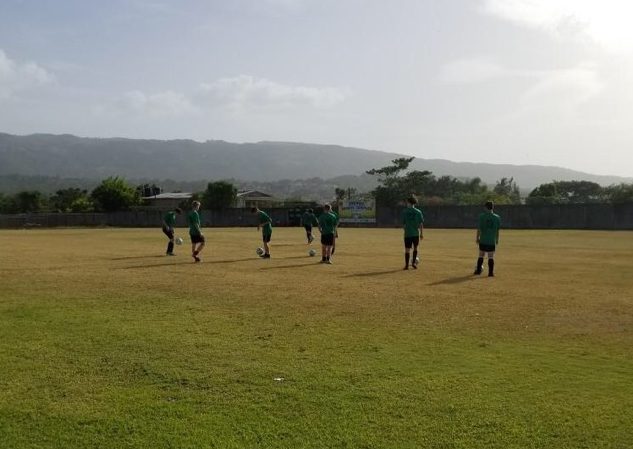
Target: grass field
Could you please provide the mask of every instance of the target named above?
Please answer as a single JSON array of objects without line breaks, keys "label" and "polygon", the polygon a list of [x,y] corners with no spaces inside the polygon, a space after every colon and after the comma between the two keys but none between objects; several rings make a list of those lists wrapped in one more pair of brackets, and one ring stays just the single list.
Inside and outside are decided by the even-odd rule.
[{"label": "grass field", "polygon": [[302,228],[274,229],[271,261],[254,257],[260,234],[252,229],[206,229],[207,245],[202,264],[192,264],[187,245],[177,248],[177,257],[164,257],[165,241],[160,229],[125,229],[0,231],[0,448],[319,448],[633,448],[633,232],[533,231],[502,231],[495,278],[471,276],[476,256],[473,231],[428,229],[421,250],[421,269],[404,271],[400,230],[342,229],[333,266],[322,265],[308,256]]}]

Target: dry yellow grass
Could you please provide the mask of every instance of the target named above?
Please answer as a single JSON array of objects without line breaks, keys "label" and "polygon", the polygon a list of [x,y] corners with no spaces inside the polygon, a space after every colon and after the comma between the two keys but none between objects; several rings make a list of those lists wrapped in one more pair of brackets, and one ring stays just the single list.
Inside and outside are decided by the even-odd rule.
[{"label": "dry yellow grass", "polygon": [[[254,255],[260,236],[254,228],[206,229],[207,244],[201,264],[192,264],[188,244],[176,248],[177,257],[164,257],[165,241],[159,229],[81,229],[1,231],[0,372],[4,397],[0,397],[0,430],[15,447],[33,447],[34,441],[49,438],[49,447],[96,447],[89,442],[101,441],[101,447],[139,446],[174,447],[418,447],[425,442],[440,447],[625,447],[633,436],[622,420],[631,419],[633,352],[633,232],[502,231],[495,278],[471,276],[476,255],[473,230],[428,230],[421,246],[421,269],[404,271],[401,230],[341,229],[333,266],[321,265],[318,257],[308,257],[302,228],[274,229],[271,260],[261,260]],[[187,422],[197,427],[187,433]]]}]

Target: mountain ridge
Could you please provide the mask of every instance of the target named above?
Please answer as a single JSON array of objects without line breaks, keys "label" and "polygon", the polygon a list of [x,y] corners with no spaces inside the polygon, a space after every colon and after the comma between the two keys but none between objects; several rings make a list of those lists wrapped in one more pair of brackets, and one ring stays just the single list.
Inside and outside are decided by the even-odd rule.
[{"label": "mountain ridge", "polygon": [[[111,176],[139,179],[171,179],[181,181],[204,179],[237,179],[256,182],[269,182],[283,179],[334,178],[351,175],[358,176],[370,169],[389,165],[391,160],[405,155],[397,153],[328,144],[274,141],[235,143],[218,140],[199,142],[189,139],[160,140],[148,139],[78,137],[71,134],[35,134],[20,136],[0,132],[0,175],[46,176],[64,178],[100,179]],[[522,189],[531,189],[541,184],[555,180],[585,180],[607,185],[625,182],[633,182],[633,178],[585,173],[562,167],[466,162],[456,162],[437,158],[427,159],[415,157],[410,169],[428,170],[439,176],[447,175],[459,178],[481,178],[486,184],[493,184],[502,177],[512,177]]]}]

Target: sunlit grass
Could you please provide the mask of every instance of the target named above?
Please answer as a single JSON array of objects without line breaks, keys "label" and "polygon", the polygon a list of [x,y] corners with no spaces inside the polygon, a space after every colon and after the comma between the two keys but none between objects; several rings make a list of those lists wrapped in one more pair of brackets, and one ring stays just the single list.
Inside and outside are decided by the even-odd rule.
[{"label": "sunlit grass", "polygon": [[208,245],[201,264],[193,264],[185,244],[173,258],[163,256],[165,243],[160,230],[95,229],[1,231],[0,310],[0,448],[70,447],[233,448],[629,448],[633,439],[633,232],[502,231],[495,279],[471,276],[476,255],[473,231],[428,229],[421,248],[422,268],[403,272],[402,238],[400,230],[342,229],[333,266],[325,266],[308,256],[302,228],[274,229],[271,261],[255,257],[260,234],[250,229],[206,229]]}]

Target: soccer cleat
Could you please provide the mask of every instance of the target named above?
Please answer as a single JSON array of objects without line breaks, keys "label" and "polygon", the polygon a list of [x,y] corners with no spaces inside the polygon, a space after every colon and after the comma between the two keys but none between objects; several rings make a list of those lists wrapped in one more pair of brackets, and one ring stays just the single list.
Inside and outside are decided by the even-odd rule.
[{"label": "soccer cleat", "polygon": [[403,270],[407,270],[410,268],[408,266],[404,266]]},{"label": "soccer cleat", "polygon": [[476,269],[473,274],[474,275],[480,275],[482,274],[482,270],[480,269]]},{"label": "soccer cleat", "polygon": [[270,254],[265,254],[261,256],[263,257],[262,258],[266,259],[270,259],[271,258]]},{"label": "soccer cleat", "polygon": [[412,268],[417,270],[418,266],[417,267],[417,263],[414,263],[410,266],[412,266]]},{"label": "soccer cleat", "polygon": [[493,273],[489,273],[488,276],[489,277],[494,277],[494,274]]},{"label": "soccer cleat", "polygon": [[324,263],[328,264],[332,264],[334,263],[330,260],[328,260]]},{"label": "soccer cleat", "polygon": [[201,262],[201,258],[197,257],[199,256],[194,256],[194,263],[199,263]]}]

